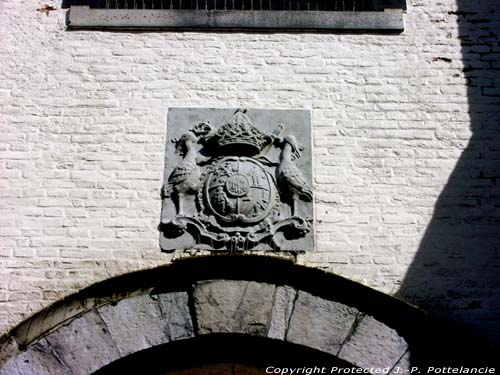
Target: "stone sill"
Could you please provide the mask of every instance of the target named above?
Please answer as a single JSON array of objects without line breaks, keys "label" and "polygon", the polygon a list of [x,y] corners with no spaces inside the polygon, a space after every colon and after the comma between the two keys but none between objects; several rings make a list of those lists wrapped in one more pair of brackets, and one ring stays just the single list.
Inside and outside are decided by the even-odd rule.
[{"label": "stone sill", "polygon": [[400,33],[404,30],[403,9],[388,9],[382,12],[345,12],[311,11],[260,11],[186,10],[112,9],[93,9],[86,6],[71,6],[68,18],[68,29],[227,29],[316,30],[363,31]]}]

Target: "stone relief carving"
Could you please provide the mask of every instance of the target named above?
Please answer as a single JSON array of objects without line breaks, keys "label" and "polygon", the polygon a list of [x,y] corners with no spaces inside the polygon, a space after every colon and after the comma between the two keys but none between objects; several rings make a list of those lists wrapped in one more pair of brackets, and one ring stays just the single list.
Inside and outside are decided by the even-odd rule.
[{"label": "stone relief carving", "polygon": [[[310,117],[307,111],[256,110],[250,112],[244,109],[234,111],[211,109],[171,109],[169,113],[167,138],[175,145],[174,152],[167,146],[167,151],[162,210],[160,244],[163,250],[198,248],[213,250],[229,250],[233,251],[250,250],[311,250],[313,246],[313,202],[310,147]],[[307,142],[306,146],[297,142],[298,138]],[[260,121],[254,122],[251,115],[256,116]],[[307,153],[305,159],[303,152],[307,145]]]}]

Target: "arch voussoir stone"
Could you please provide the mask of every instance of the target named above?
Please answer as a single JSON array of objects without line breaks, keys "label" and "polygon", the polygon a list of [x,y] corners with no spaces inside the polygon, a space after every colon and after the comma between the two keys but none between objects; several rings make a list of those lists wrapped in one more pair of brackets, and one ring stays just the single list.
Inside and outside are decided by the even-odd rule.
[{"label": "arch voussoir stone", "polygon": [[406,371],[411,371],[411,366],[412,368],[411,361],[411,352],[409,348],[393,367],[391,371],[391,375],[394,374],[400,374],[401,370]]},{"label": "arch voussoir stone", "polygon": [[338,356],[360,367],[369,367],[392,368],[408,350],[408,344],[396,331],[372,317],[364,315],[356,325],[353,331],[349,336],[339,352]]},{"label": "arch voussoir stone", "polygon": [[6,366],[0,368],[0,375],[24,375],[28,374],[45,375],[73,375],[72,371],[62,362],[52,350],[50,344],[44,339],[42,339],[29,347],[24,351],[18,354],[18,356]]},{"label": "arch voussoir stone", "polygon": [[392,368],[408,350],[408,343],[394,330],[370,316],[365,315],[359,321],[353,331],[340,350],[338,356],[360,367],[369,367]]},{"label": "arch voussoir stone", "polygon": [[[42,312],[0,340],[0,375],[23,375],[27,374],[48,375],[89,375],[124,357],[178,340],[199,338],[213,334],[243,334],[288,342],[327,353],[358,367],[370,367],[410,369],[410,349],[406,337],[365,310],[366,303],[354,306],[348,301],[354,301],[349,293],[337,294],[342,297],[338,301],[330,294],[321,292],[322,288],[301,287],[299,283],[281,284],[275,282],[217,278],[184,280],[174,288],[165,291],[159,283],[121,291],[116,299],[112,287],[110,296],[88,297],[68,301],[68,311],[64,311],[64,301]],[[367,290],[367,295],[375,301],[379,298]],[[90,307],[76,313],[75,307]],[[409,307],[405,305],[400,308],[408,313]],[[33,337],[35,332],[39,332],[38,337]]]},{"label": "arch voussoir stone", "polygon": [[101,307],[97,309],[120,353],[122,357],[153,346],[163,344],[179,338],[193,337],[193,327],[188,305],[188,295],[185,291],[178,293],[171,293],[154,296],[147,295],[137,296],[120,301],[116,305],[112,304]]},{"label": "arch voussoir stone", "polygon": [[267,336],[271,322],[272,309],[274,303],[275,285],[247,281],[225,280],[215,280],[196,284],[194,291],[194,300],[198,330],[199,334],[231,332]]},{"label": "arch voussoir stone", "polygon": [[268,332],[268,337],[281,340],[285,340],[286,334],[287,333],[290,319],[294,307],[297,291],[293,288],[289,286],[276,286],[274,302],[271,320],[270,328]]},{"label": "arch voussoir stone", "polygon": [[85,375],[90,374],[95,371],[113,361],[121,358],[119,350],[106,325],[96,310],[92,310],[62,327],[49,334],[46,338],[52,352],[71,370],[70,374],[77,375]]},{"label": "arch voussoir stone", "polygon": [[288,330],[286,337],[287,341],[307,346],[335,355],[337,355],[342,345],[348,336],[356,320],[359,313],[357,309],[345,305],[334,301],[329,301],[306,292],[298,290],[298,294],[291,317]]},{"label": "arch voussoir stone", "polygon": [[106,305],[99,308],[97,310],[117,347],[121,357],[145,349],[154,345],[158,345],[169,340],[168,334],[164,328],[162,322],[161,312],[158,304],[148,295],[134,297],[120,301],[115,305]]}]

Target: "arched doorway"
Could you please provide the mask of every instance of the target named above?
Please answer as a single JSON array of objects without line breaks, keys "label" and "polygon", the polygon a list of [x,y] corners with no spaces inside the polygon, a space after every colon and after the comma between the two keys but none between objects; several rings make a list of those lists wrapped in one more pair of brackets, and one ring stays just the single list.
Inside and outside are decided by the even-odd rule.
[{"label": "arched doorway", "polygon": [[303,346],[272,339],[254,336],[238,334],[212,334],[165,344],[144,350],[116,361],[95,372],[93,375],[107,375],[129,373],[156,375],[204,375],[220,374],[241,375],[260,375],[266,373],[274,374],[278,373],[283,369],[298,368],[323,373],[330,373],[332,368],[341,368],[352,367],[352,364],[326,353]]},{"label": "arched doorway", "polygon": [[53,305],[24,322],[2,338],[4,365],[0,371],[1,375],[29,374],[46,375],[129,373],[137,365],[144,365],[145,358],[149,358],[147,369],[155,363],[156,369],[151,374],[186,374],[202,367],[206,370],[254,373],[270,366],[307,367],[324,363],[331,367],[379,368],[389,372],[394,368],[409,369],[410,356],[418,341],[418,331],[425,317],[418,309],[356,283],[328,273],[298,265],[286,260],[261,256],[240,256],[224,255],[185,259],[168,266],[132,273],[96,284]]}]

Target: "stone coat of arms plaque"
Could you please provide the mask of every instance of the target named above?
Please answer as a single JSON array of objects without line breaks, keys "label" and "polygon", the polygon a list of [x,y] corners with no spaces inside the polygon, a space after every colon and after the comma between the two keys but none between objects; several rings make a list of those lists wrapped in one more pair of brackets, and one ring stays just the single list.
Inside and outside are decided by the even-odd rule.
[{"label": "stone coat of arms plaque", "polygon": [[310,112],[303,110],[220,109],[172,108],[168,114],[167,141],[160,230],[160,245],[163,250],[201,249],[233,251],[254,250],[272,250],[303,251],[312,250],[314,245]]}]

